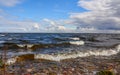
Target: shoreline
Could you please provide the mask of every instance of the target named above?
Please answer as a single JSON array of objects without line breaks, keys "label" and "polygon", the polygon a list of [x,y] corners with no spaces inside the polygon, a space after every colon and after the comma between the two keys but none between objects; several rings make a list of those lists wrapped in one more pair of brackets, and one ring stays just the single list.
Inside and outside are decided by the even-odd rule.
[{"label": "shoreline", "polygon": [[110,56],[109,58],[107,57],[98,57],[100,56],[96,57],[92,56],[82,58],[78,57],[80,58],[71,59],[67,59],[57,62],[58,61],[43,60],[45,59],[37,60],[33,60],[33,59],[22,61],[16,62],[16,63],[9,66],[8,67],[7,72],[9,73],[11,72],[16,74],[13,75],[22,75],[21,72],[21,70],[23,74],[31,73],[29,74],[34,75],[96,75],[97,72],[102,71],[111,71],[117,73],[114,75],[120,75],[119,72],[120,74],[120,62],[119,55],[120,57],[119,53],[120,54],[119,52],[117,55]]}]

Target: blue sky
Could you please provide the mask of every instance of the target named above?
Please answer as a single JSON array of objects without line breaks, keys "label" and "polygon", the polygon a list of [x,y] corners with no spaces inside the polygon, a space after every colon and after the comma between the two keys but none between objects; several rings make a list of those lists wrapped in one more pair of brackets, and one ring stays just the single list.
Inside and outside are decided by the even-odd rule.
[{"label": "blue sky", "polygon": [[72,33],[96,33],[94,32],[101,33],[120,33],[120,12],[119,3],[120,5],[120,0],[114,0],[116,1],[110,0],[0,0],[0,32],[38,32],[36,33],[42,32],[46,32],[57,33],[55,32],[62,33]]},{"label": "blue sky", "polygon": [[44,18],[53,19],[67,19],[69,17],[70,13],[75,12],[84,12],[85,10],[85,9],[78,7],[77,2],[79,1],[77,0],[68,0],[70,1],[66,0],[33,0],[35,1],[31,0],[24,0],[23,2],[13,7],[5,7],[1,6],[1,8],[2,8],[9,14],[14,15],[12,16],[17,16],[21,19],[31,19],[37,21],[38,21]]}]

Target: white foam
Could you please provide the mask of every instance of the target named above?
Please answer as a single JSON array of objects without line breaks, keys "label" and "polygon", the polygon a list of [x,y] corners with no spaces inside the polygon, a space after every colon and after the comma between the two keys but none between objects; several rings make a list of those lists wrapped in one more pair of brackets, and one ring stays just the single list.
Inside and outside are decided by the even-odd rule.
[{"label": "white foam", "polygon": [[5,41],[0,41],[0,43],[5,43]]},{"label": "white foam", "polygon": [[25,47],[25,44],[18,44],[17,46],[21,47]]},{"label": "white foam", "polygon": [[8,65],[14,64],[17,60],[17,57],[13,58],[9,58],[5,64]]},{"label": "white foam", "polygon": [[[44,54],[35,54],[35,59],[42,59],[54,61],[61,61],[61,60],[74,58],[83,57],[94,56],[92,55],[97,56],[109,56],[114,55],[120,52],[120,45],[118,45],[115,49],[105,50],[97,50],[91,51],[81,52],[77,52],[69,54],[60,54],[56,55]],[[17,59],[17,57],[13,58],[11,58],[7,60],[6,64],[10,65],[11,64],[15,63]],[[19,52],[21,53],[17,53],[21,55],[22,54],[27,54],[32,52],[26,52],[28,53],[24,52],[26,53],[23,52]]]},{"label": "white foam", "polygon": [[32,44],[27,44],[27,47],[30,48],[34,45]]},{"label": "white foam", "polygon": [[12,40],[14,38],[8,38],[8,40]]},{"label": "white foam", "polygon": [[80,38],[74,37],[75,38],[71,38],[69,39],[76,40],[80,40]]},{"label": "white foam", "polygon": [[[19,55],[24,55],[28,54],[32,54],[34,53],[27,51],[29,52],[23,52],[11,53],[11,55],[12,53],[12,58],[8,58],[5,64],[8,65],[14,64],[16,62]],[[9,56],[10,54],[10,53],[8,54]]]},{"label": "white foam", "polygon": [[116,48],[119,52],[120,49],[120,45],[117,45]]},{"label": "white foam", "polygon": [[117,49],[103,50],[97,50],[91,51],[81,52],[77,52],[69,54],[60,54],[56,55],[42,54],[37,54],[35,55],[35,59],[43,59],[55,61],[61,61],[61,60],[74,58],[81,57],[95,56],[109,56],[114,55],[120,52],[120,44],[119,46],[118,44]]},{"label": "white foam", "polygon": [[0,36],[4,37],[6,35],[1,34]]},{"label": "white foam", "polygon": [[70,44],[77,45],[84,45],[86,43],[83,41],[70,41]]},{"label": "white foam", "polygon": [[28,46],[26,47],[30,48],[34,45],[32,44],[18,44],[19,47],[23,47]]}]

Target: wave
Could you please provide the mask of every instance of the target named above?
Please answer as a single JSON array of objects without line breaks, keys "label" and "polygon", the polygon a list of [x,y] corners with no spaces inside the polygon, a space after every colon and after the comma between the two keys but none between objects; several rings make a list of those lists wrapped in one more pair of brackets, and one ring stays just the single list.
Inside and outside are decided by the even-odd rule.
[{"label": "wave", "polygon": [[14,64],[17,60],[16,59],[18,58],[14,57],[16,58],[12,58],[8,59],[6,63],[4,64],[9,65]]},{"label": "wave", "polygon": [[4,34],[0,34],[1,38],[2,37],[6,36]]},{"label": "wave", "polygon": [[48,44],[41,44],[43,43],[35,44],[20,44],[12,43],[1,41],[0,42],[1,43],[3,43],[3,45],[7,45],[8,47],[8,49],[16,49],[27,48],[31,49],[35,50],[33,49],[45,48],[49,48],[54,47],[63,46],[76,45],[84,45],[86,43],[83,41],[71,41],[61,42]]},{"label": "wave", "polygon": [[[114,55],[120,52],[120,45],[117,45],[114,49],[104,50],[91,50],[83,52],[77,52],[66,54],[56,54],[52,55],[48,54],[35,54],[31,52],[26,53],[22,52],[19,53],[19,55],[23,54],[21,55],[29,54],[27,55],[32,54],[34,54],[34,59],[41,59],[53,61],[59,61],[68,59],[72,59],[80,57],[96,56],[109,56]],[[8,65],[15,63],[19,57],[20,56],[16,56],[16,57],[8,59],[6,63]]]},{"label": "wave", "polygon": [[60,54],[56,55],[42,54],[37,54],[35,55],[35,59],[42,59],[54,61],[59,61],[67,59],[71,59],[72,57],[72,59],[80,57],[84,57],[93,56],[109,56],[114,55],[120,52],[120,45],[118,45],[115,49],[105,50],[97,50],[91,51],[81,52],[77,52],[69,54]]},{"label": "wave", "polygon": [[33,49],[44,48],[48,48],[53,47],[62,46],[75,45],[84,45],[84,41],[72,41],[68,42],[61,42],[57,43],[45,44],[40,43],[42,44],[18,44],[16,45],[20,48],[25,48],[25,47]]},{"label": "wave", "polygon": [[72,40],[80,40],[80,38],[75,37],[73,38],[69,38]]},{"label": "wave", "polygon": [[65,41],[70,40],[68,41],[72,40],[77,41],[81,39],[77,37],[55,37],[54,39],[58,41]]},{"label": "wave", "polygon": [[8,59],[5,64],[8,65],[10,65],[16,63],[19,58],[19,56],[24,55],[30,54],[34,54],[35,53],[31,52],[27,51],[29,52],[22,52],[12,53],[10,52],[6,54],[9,56],[10,56],[12,57]]},{"label": "wave", "polygon": [[33,44],[17,44],[17,46],[22,47],[28,46],[26,47],[30,48],[34,46],[34,44]]},{"label": "wave", "polygon": [[71,41],[68,43],[75,45],[84,45],[86,43],[83,41]]},{"label": "wave", "polygon": [[2,43],[5,43],[5,41],[0,41],[0,45]]}]

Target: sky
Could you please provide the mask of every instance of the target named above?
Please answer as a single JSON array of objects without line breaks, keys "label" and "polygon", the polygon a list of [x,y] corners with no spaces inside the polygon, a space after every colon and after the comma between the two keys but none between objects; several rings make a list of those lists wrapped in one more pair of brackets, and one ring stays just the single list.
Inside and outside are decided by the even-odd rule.
[{"label": "sky", "polygon": [[0,0],[0,32],[22,32],[26,33],[27,32],[34,33],[32,32],[39,33],[120,33],[120,0]]}]

